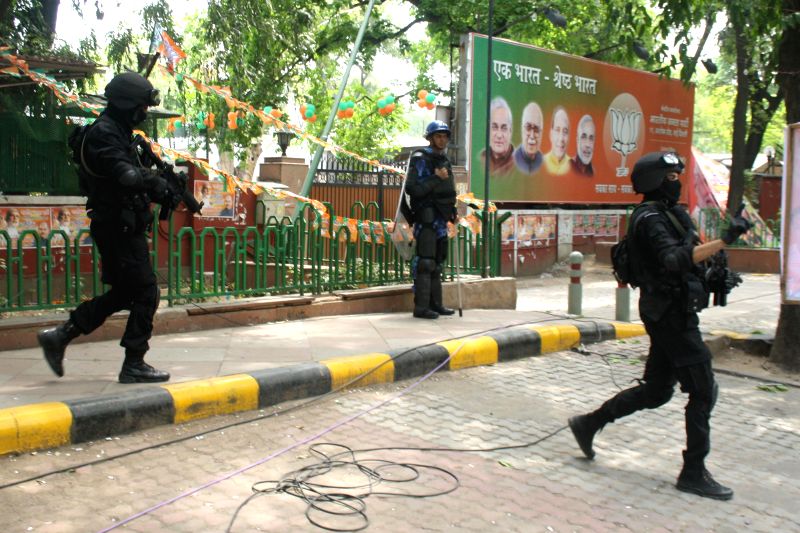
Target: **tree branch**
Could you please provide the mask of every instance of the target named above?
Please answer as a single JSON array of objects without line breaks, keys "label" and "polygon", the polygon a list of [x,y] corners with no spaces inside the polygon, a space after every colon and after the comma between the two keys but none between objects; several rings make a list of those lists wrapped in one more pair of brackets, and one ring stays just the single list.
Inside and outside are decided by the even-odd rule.
[{"label": "tree branch", "polygon": [[705,20],[705,26],[703,34],[701,38],[694,56],[691,60],[690,65],[685,65],[684,72],[682,77],[686,82],[690,81],[696,70],[698,62],[711,31],[713,24],[713,20],[711,20],[712,15],[710,13]]},{"label": "tree branch", "polygon": [[412,27],[417,24],[426,20],[422,18],[416,18],[405,26],[392,33],[383,35],[379,38],[371,36],[367,37],[367,41],[373,44],[380,44],[384,42],[398,37],[402,35]]}]

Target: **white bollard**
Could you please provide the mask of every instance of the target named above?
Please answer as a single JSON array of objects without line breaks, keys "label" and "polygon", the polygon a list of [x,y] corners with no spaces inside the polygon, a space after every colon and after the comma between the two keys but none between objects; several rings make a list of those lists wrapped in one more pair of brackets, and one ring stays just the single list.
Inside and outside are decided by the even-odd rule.
[{"label": "white bollard", "polygon": [[569,255],[570,265],[570,280],[568,296],[568,313],[574,315],[582,315],[582,283],[581,285],[583,255],[579,251],[574,251]]},{"label": "white bollard", "polygon": [[630,302],[632,289],[626,284],[618,281],[618,286],[616,290],[616,306],[615,317],[617,321],[630,322]]}]

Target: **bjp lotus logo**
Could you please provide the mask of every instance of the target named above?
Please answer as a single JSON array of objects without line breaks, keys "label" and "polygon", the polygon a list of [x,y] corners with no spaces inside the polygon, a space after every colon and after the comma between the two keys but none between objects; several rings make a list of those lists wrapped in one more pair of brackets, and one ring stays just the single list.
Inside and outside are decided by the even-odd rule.
[{"label": "bjp lotus logo", "polygon": [[612,143],[611,148],[622,155],[620,166],[616,169],[618,177],[628,175],[628,169],[625,165],[626,159],[628,155],[636,150],[641,123],[642,113],[637,111],[609,108],[612,120]]},{"label": "bjp lotus logo", "polygon": [[604,129],[604,137],[610,161],[613,153],[621,155],[620,164],[615,168],[616,177],[627,177],[631,170],[626,162],[635,160],[637,155],[641,153],[643,146],[643,113],[637,99],[629,93],[621,93],[614,99],[608,109]]}]

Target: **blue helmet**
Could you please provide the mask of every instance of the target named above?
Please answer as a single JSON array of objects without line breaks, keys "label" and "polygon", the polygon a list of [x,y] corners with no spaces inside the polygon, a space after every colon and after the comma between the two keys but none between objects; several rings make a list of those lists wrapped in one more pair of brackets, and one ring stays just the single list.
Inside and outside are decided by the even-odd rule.
[{"label": "blue helmet", "polygon": [[448,138],[452,135],[449,127],[444,121],[438,120],[434,120],[426,126],[425,135],[425,139],[430,139],[430,137],[436,133],[443,132],[447,134]]}]

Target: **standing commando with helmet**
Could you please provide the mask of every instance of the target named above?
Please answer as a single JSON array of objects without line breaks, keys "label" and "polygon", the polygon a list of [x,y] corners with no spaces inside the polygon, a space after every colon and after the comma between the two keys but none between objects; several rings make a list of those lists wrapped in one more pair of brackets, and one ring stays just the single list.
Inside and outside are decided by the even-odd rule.
[{"label": "standing commando with helmet", "polygon": [[410,158],[404,191],[410,198],[410,209],[414,224],[413,232],[416,242],[416,254],[412,261],[412,272],[414,276],[414,307],[413,316],[418,318],[435,319],[440,315],[453,315],[455,310],[443,307],[442,294],[442,275],[448,247],[447,224],[456,220],[456,192],[451,164],[446,155],[446,150],[450,137],[450,130],[445,122],[437,120],[430,123],[426,128],[425,136],[431,145],[423,149],[413,152]]},{"label": "standing commando with helmet", "polygon": [[676,381],[689,397],[685,410],[686,448],[683,452],[683,467],[676,481],[679,490],[721,500],[732,499],[733,491],[715,481],[705,466],[704,460],[710,450],[710,416],[718,395],[718,387],[711,367],[711,355],[701,338],[697,312],[708,305],[702,264],[749,230],[750,224],[737,213],[722,239],[700,244],[693,224],[685,209],[677,204],[681,189],[679,177],[684,167],[677,154],[669,152],[655,152],[644,155],[634,166],[632,176],[634,190],[645,198],[636,208],[629,223],[631,258],[640,290],[639,312],[651,342],[643,376],[638,385],[618,393],[593,412],[570,418],[569,425],[583,453],[590,459],[594,458],[593,438],[605,425],[642,409],[656,409],[671,399]]},{"label": "standing commando with helmet", "polygon": [[70,318],[58,327],[44,330],[37,335],[49,367],[60,377],[64,375],[63,362],[66,346],[77,336],[90,333],[103,324],[110,315],[122,310],[129,310],[130,314],[120,343],[125,349],[125,358],[118,380],[123,383],[168,381],[170,374],[156,369],[144,362],[153,328],[153,318],[159,302],[159,291],[150,258],[146,234],[153,221],[150,200],[159,201],[166,193],[169,183],[155,171],[143,166],[132,140],[132,129],[146,119],[148,107],[160,104],[159,93],[148,80],[135,72],[116,75],[104,90],[109,104],[96,121],[85,129],[83,134],[72,138],[73,149],[80,162],[79,173],[82,187],[88,198],[86,206],[90,222],[90,234],[100,253],[103,283],[111,286],[107,292],[81,304],[70,313]]}]

